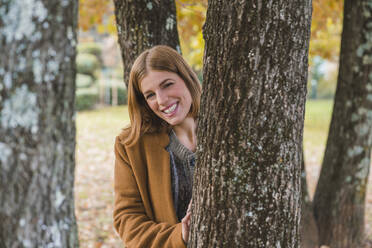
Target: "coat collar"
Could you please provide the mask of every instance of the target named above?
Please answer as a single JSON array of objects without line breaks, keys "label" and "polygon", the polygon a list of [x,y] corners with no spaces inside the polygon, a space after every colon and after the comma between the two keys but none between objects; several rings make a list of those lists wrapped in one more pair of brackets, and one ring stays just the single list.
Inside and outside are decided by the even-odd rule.
[{"label": "coat collar", "polygon": [[169,141],[169,136],[167,132],[163,131],[162,132],[151,134],[145,135],[147,136],[143,138],[147,139],[143,142],[147,143],[152,147],[159,147],[166,148],[166,146],[168,146],[170,139]]}]

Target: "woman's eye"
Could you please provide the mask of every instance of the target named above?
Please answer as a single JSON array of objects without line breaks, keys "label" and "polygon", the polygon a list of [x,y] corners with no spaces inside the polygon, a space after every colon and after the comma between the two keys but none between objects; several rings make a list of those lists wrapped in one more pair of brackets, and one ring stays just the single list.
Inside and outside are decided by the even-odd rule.
[{"label": "woman's eye", "polygon": [[168,83],[164,84],[164,88],[166,88],[172,85],[174,83],[172,82],[166,82]]},{"label": "woman's eye", "polygon": [[144,98],[149,99],[155,95],[154,93],[151,93],[149,94]]}]

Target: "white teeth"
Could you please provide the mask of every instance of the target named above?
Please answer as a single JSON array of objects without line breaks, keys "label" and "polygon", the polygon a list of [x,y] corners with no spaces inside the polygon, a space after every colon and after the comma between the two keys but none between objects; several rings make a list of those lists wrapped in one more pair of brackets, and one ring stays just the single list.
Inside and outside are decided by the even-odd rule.
[{"label": "white teeth", "polygon": [[174,104],[173,106],[163,111],[167,114],[168,114],[172,113],[175,109],[177,105],[178,104]]}]

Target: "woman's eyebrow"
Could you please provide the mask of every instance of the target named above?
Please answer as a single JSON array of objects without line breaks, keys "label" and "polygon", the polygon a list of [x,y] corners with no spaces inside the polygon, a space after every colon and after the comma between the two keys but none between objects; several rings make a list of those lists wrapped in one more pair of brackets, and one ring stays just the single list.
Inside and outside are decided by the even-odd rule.
[{"label": "woman's eyebrow", "polygon": [[[162,80],[159,85],[160,86],[161,86],[169,80],[171,80],[171,78],[167,78],[163,80]],[[144,92],[143,91],[143,95],[147,95],[145,94],[152,92],[151,88],[150,90],[148,90]]]},{"label": "woman's eyebrow", "polygon": [[160,81],[162,82],[158,85],[161,86],[169,80],[171,80],[171,78],[167,78],[162,81]]}]

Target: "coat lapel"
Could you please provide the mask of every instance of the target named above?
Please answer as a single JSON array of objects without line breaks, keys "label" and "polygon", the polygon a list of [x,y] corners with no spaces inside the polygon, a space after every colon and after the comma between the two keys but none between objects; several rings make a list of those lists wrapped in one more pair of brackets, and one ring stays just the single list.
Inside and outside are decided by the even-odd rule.
[{"label": "coat lapel", "polygon": [[155,220],[159,222],[167,222],[171,224],[174,224],[178,222],[175,211],[173,201],[171,180],[170,163],[170,157],[168,152],[165,148],[169,143],[169,137],[167,133],[163,132],[159,134],[148,135],[144,141],[148,171],[148,189],[153,207]]}]

